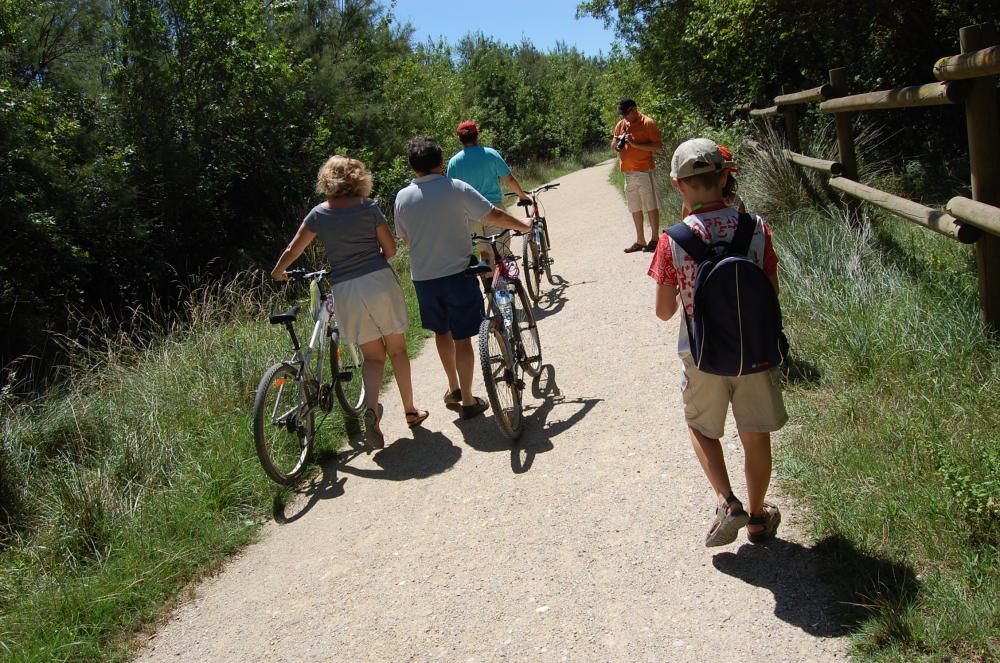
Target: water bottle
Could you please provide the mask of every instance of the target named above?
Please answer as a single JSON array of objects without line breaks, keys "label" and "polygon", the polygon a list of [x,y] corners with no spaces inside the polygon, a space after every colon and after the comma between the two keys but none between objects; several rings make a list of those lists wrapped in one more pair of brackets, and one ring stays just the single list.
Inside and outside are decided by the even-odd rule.
[{"label": "water bottle", "polygon": [[512,296],[506,284],[495,291],[495,301],[499,310],[505,326],[510,327],[512,323],[512,317],[511,302]]}]

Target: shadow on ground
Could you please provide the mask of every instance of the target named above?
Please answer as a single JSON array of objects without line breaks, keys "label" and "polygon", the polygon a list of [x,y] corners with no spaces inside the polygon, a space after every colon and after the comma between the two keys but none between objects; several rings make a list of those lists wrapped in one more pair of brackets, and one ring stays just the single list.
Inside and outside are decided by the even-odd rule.
[{"label": "shadow on ground", "polygon": [[543,280],[541,285],[542,291],[537,305],[533,310],[535,320],[538,321],[554,315],[564,308],[569,299],[566,295],[566,290],[571,287],[593,283],[593,281],[583,281],[572,284],[560,275],[554,274],[551,286]]},{"label": "shadow on ground", "polygon": [[[585,417],[594,406],[603,399],[591,398],[565,399],[556,382],[554,366],[546,364],[541,367],[540,374],[531,381],[531,396],[541,401],[540,406],[525,405],[523,412],[525,419],[524,429],[520,439],[513,444],[499,429],[490,411],[485,416],[466,421],[457,420],[456,425],[462,433],[465,443],[477,451],[486,452],[510,451],[511,468],[514,473],[524,473],[530,469],[537,454],[554,449],[553,439]],[[578,406],[572,414],[553,423],[548,421],[554,407]]]},{"label": "shadow on ground", "polygon": [[712,561],[716,569],[750,584],[770,590],[775,598],[775,616],[815,637],[841,637],[856,631],[865,621],[885,609],[897,613],[915,601],[920,586],[910,567],[862,553],[844,538],[833,535],[810,547],[779,539],[760,545],[744,544],[735,553],[727,552],[716,554]]}]

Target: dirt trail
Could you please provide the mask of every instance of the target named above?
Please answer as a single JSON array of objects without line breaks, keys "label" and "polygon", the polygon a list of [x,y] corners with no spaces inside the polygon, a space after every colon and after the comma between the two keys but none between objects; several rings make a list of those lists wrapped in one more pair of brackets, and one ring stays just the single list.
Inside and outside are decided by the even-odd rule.
[{"label": "dirt trail", "polygon": [[[561,188],[544,195],[553,242],[554,272],[566,279],[538,316],[543,353],[554,372],[527,397],[528,419],[521,450],[513,451],[490,417],[461,422],[440,401],[445,385],[432,342],[413,363],[418,403],[432,412],[424,430],[407,430],[394,386],[385,395],[386,450],[326,470],[260,539],[199,588],[138,656],[138,661],[533,661],[846,661],[846,638],[830,614],[830,599],[817,578],[813,554],[795,526],[796,506],[775,494],[787,517],[777,542],[756,548],[742,538],[724,549],[702,547],[713,500],[687,439],[682,413],[675,345],[677,322],[662,324],[652,315],[653,285],[645,274],[651,254],[623,254],[632,223],[620,196],[608,182],[610,162],[563,177]],[[730,420],[725,442],[738,494],[744,494],[739,444]]]}]

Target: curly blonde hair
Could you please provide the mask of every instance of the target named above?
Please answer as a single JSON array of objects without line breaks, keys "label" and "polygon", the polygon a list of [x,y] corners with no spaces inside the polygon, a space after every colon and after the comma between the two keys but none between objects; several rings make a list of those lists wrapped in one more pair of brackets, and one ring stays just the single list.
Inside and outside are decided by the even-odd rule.
[{"label": "curly blonde hair", "polygon": [[356,196],[367,197],[371,192],[373,181],[372,174],[361,161],[340,155],[333,155],[319,169],[317,177],[316,192],[330,199]]}]

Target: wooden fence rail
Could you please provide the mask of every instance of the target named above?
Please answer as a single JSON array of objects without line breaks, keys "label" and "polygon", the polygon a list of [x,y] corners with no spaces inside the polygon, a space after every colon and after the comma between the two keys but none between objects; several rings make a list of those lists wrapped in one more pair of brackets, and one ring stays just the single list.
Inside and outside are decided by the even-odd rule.
[{"label": "wooden fence rail", "polygon": [[[962,28],[960,32],[961,54],[940,58],[932,70],[938,82],[848,95],[846,69],[831,69],[829,83],[807,90],[782,92],[767,108],[755,108],[753,104],[745,104],[736,109],[763,120],[783,119],[786,147],[782,155],[792,163],[828,174],[830,187],[854,199],[865,201],[957,241],[976,244],[980,302],[983,319],[995,331],[1000,332],[1000,161],[1000,121],[998,117],[996,77],[1000,72],[1000,40],[994,27],[986,24]],[[967,128],[972,198],[957,196],[948,201],[946,212],[859,183],[851,121],[854,113],[886,109],[938,106],[964,103]],[[818,102],[820,112],[834,114],[840,161],[829,161],[802,154],[799,145],[799,106]]]}]

